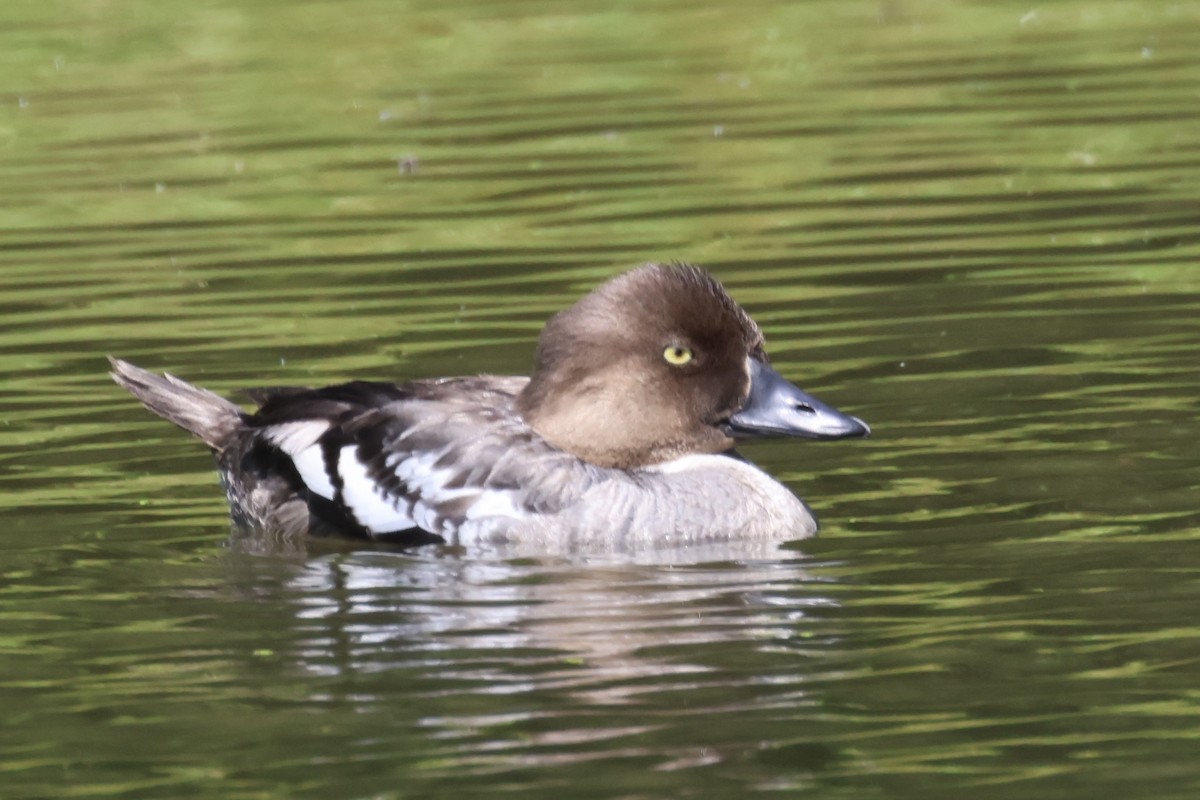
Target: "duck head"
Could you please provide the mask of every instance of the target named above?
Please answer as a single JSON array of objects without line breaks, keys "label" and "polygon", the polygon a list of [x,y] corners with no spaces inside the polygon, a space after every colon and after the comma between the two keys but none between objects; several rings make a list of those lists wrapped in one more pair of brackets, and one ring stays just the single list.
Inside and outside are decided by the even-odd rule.
[{"label": "duck head", "polygon": [[869,426],[801,391],[769,366],[761,330],[715,279],[697,267],[684,264],[648,264],[612,279],[548,321],[539,339],[534,373],[516,402],[528,424],[551,443],[595,465],[628,469],[660,463],[688,454],[725,452],[747,439],[774,437],[834,439],[869,435]]}]

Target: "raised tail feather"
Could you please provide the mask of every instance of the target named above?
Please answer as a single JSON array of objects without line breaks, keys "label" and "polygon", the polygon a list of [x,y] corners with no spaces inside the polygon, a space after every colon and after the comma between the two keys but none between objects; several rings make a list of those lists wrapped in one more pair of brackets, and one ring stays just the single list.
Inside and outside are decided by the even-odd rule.
[{"label": "raised tail feather", "polygon": [[243,414],[239,407],[216,394],[188,383],[169,374],[160,375],[143,369],[123,360],[109,356],[114,381],[127,390],[152,412],[195,435],[216,451],[221,451],[232,439],[234,434],[243,424]]}]

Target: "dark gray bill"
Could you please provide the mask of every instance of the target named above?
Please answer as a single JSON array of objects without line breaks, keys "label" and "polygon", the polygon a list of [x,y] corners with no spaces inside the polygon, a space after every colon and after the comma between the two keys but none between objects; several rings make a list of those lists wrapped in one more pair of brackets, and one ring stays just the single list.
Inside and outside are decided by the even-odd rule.
[{"label": "dark gray bill", "polygon": [[860,419],[843,413],[801,390],[768,366],[754,359],[748,359],[751,386],[746,405],[728,419],[727,426],[731,436],[738,439],[766,437],[799,437],[815,439],[835,439],[867,436],[870,432],[868,425]]}]

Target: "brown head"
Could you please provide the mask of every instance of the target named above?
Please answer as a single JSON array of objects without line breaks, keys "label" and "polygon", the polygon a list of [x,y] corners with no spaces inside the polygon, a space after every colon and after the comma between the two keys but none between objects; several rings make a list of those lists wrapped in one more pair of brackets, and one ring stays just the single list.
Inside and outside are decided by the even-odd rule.
[{"label": "brown head", "polygon": [[[539,339],[534,374],[518,399],[518,408],[532,428],[553,444],[595,465],[635,469],[692,453],[718,453],[731,449],[738,439],[760,435],[805,435],[823,439],[866,434],[862,422],[840,415],[802,392],[803,401],[777,397],[782,385],[799,392],[768,367],[761,330],[715,279],[699,268],[684,264],[648,264],[610,280],[549,321]],[[780,422],[772,404],[787,403],[792,417],[812,409],[816,402],[816,413],[824,415],[821,429],[804,431],[790,421]],[[757,401],[751,396],[754,382],[768,388],[773,397]],[[852,422],[834,431],[826,410]],[[741,414],[749,424],[739,425]]]}]

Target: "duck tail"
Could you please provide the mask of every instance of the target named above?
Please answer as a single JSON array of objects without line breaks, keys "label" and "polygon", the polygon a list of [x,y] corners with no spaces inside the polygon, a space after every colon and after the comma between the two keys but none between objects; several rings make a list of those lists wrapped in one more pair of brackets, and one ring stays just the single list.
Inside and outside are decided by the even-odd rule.
[{"label": "duck tail", "polygon": [[126,361],[109,356],[114,381],[127,390],[149,410],[198,437],[218,453],[223,450],[243,424],[243,413],[236,405],[214,393],[188,383],[169,374],[160,375],[138,367]]}]

